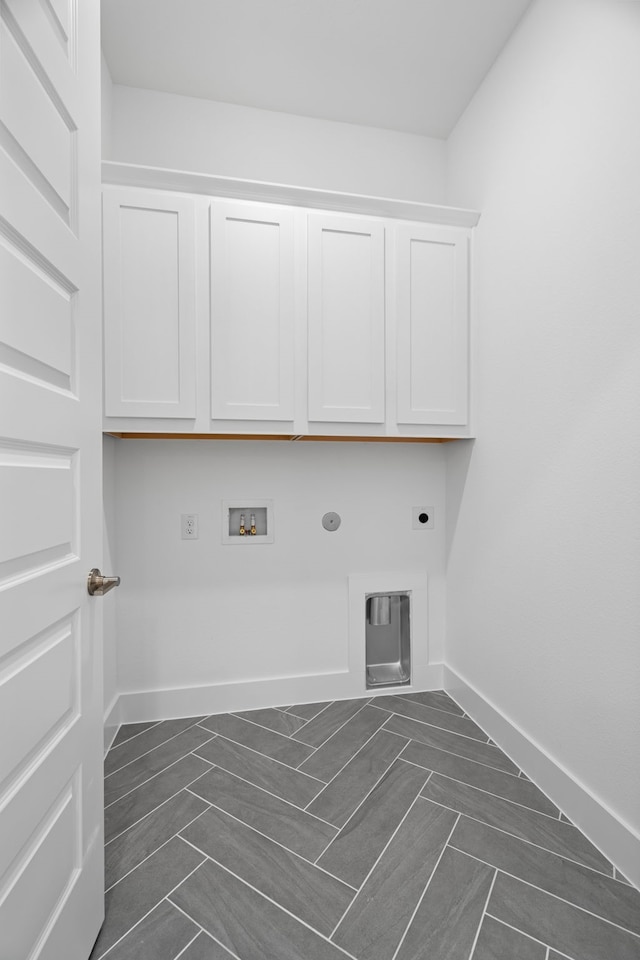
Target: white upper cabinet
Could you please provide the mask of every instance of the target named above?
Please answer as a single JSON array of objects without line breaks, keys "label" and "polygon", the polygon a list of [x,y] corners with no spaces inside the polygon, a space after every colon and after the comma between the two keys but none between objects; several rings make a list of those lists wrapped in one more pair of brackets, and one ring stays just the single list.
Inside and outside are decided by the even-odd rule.
[{"label": "white upper cabinet", "polygon": [[383,423],[385,419],[385,341],[384,226],[380,221],[310,214],[308,223],[308,421],[371,423]]},{"label": "white upper cabinet", "polygon": [[436,425],[465,425],[468,421],[469,264],[468,259],[469,231],[412,224],[398,226],[396,234],[397,348],[397,420],[399,424]]},{"label": "white upper cabinet", "polygon": [[294,258],[293,213],[289,208],[266,205],[213,201],[210,208],[211,304],[211,415],[212,419],[243,420],[292,421],[294,417]]},{"label": "white upper cabinet", "polygon": [[[212,184],[226,195],[208,194],[201,176],[184,174],[171,191],[137,185],[104,187],[105,428],[111,432],[306,437],[364,437],[384,439],[443,439],[470,436],[469,385],[469,285],[471,230],[479,215],[469,211],[334,195],[337,209],[310,207],[329,198],[302,191],[299,203],[261,201],[245,194],[259,188],[267,196],[281,188],[249,184],[236,200],[230,193],[234,182]],[[366,201],[374,208],[368,214],[358,208]]]},{"label": "white upper cabinet", "polygon": [[110,190],[103,195],[105,366],[105,414],[114,417],[195,418],[195,309],[194,200],[169,194],[146,191]]}]

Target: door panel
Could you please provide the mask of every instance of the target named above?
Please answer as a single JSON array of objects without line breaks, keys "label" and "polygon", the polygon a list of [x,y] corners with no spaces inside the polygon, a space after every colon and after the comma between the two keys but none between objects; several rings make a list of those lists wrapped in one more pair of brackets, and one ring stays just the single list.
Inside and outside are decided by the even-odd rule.
[{"label": "door panel", "polygon": [[398,422],[410,424],[464,424],[468,422],[468,235],[462,231],[454,231],[439,227],[412,226],[398,228],[397,241],[398,274],[397,283],[398,306],[397,315],[397,384]]},{"label": "door panel", "polygon": [[103,201],[104,247],[105,381],[105,413],[109,416],[195,418],[195,309],[194,200],[146,191],[105,190]]},{"label": "door panel", "polygon": [[99,6],[97,0],[73,4],[60,0],[5,0],[0,6],[0,617],[0,730],[4,731],[0,759],[0,954],[4,960],[87,960],[103,915],[102,872],[102,736],[100,608],[86,594],[86,573],[101,560],[101,508],[99,138]]},{"label": "door panel", "polygon": [[0,449],[0,499],[12,504],[12,510],[5,519],[2,540],[0,544],[0,576],[30,575],[42,562],[48,563],[64,561],[77,555],[76,518],[78,506],[76,485],[76,452],[32,444],[15,445],[1,444]]},{"label": "door panel", "polygon": [[[4,280],[0,293],[0,311],[3,342],[0,346],[0,361],[12,368],[52,386],[67,390],[72,388],[71,378],[75,359],[75,340],[73,332],[74,294],[62,286],[47,272],[13,248],[0,245],[0,274]],[[17,303],[22,304],[19,313],[12,308]]]},{"label": "door panel", "polygon": [[374,221],[363,221],[315,215],[309,215],[309,420],[372,423],[383,423],[385,416],[385,383],[384,226]]},{"label": "door panel", "polygon": [[246,203],[214,202],[211,206],[211,337],[212,418],[281,421],[294,419],[294,253],[292,212],[286,209]]}]

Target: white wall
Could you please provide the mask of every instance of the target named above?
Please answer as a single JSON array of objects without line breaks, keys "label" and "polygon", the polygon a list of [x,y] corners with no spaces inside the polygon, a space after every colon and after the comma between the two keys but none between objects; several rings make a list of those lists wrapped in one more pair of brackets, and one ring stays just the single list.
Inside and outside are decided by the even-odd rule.
[{"label": "white wall", "polygon": [[619,819],[637,833],[640,829],[640,441],[640,123],[640,4],[603,0],[538,0],[531,8],[450,137],[448,203],[482,210],[476,245],[477,309],[479,339],[477,440],[471,454],[467,445],[448,445],[449,528],[447,662]]},{"label": "white wall", "polygon": [[[340,695],[335,675],[348,669],[348,575],[397,571],[429,574],[429,652],[425,636],[415,637],[415,664],[442,660],[444,632],[444,453],[441,445],[391,445],[368,443],[120,440],[116,453],[118,571],[123,579],[118,594],[118,673],[126,719],[139,719],[155,709],[184,709],[185,699],[127,698],[127,693],[236,683],[234,701],[206,697],[208,711],[261,705],[259,693],[252,692],[251,682],[281,678],[318,677],[310,697],[296,680],[289,693],[294,699],[332,699]],[[221,500],[249,498],[274,499],[275,543],[221,545]],[[410,507],[426,503],[436,507],[436,529],[412,531]],[[200,538],[196,541],[180,540],[180,514],[198,513]],[[322,514],[333,509],[343,517],[340,529],[330,534],[321,527]],[[364,663],[357,679],[364,696]]]},{"label": "white wall", "polygon": [[117,85],[113,86],[113,122],[111,159],[131,163],[338,191],[440,203],[444,197],[445,141],[399,132],[321,120]]},{"label": "white wall", "polygon": [[[124,720],[189,711],[179,690],[205,689],[206,709],[214,711],[217,703],[206,690],[218,685],[219,709],[256,705],[283,690],[294,699],[321,699],[353,694],[347,681],[348,635],[348,576],[358,574],[411,572],[429,576],[429,662],[441,663],[444,637],[443,527],[423,534],[410,530],[410,507],[433,502],[444,517],[444,455],[440,447],[362,444],[123,442],[115,446],[117,505],[114,528],[122,586],[118,592],[118,687]],[[422,137],[305,118],[114,85],[110,159],[136,163],[359,193],[441,202],[444,189],[444,142]],[[223,547],[220,542],[220,500],[245,495],[275,499],[276,539],[274,546]],[[186,511],[200,514],[201,536],[195,543],[179,539],[179,516]],[[328,509],[343,513],[343,527],[335,534],[326,534],[319,522]],[[426,635],[416,638],[415,653],[423,668],[427,660]],[[293,687],[278,686],[277,678],[293,678]],[[157,691],[174,691],[175,697],[153,694]]]},{"label": "white wall", "polygon": [[[118,682],[117,673],[117,616],[118,590],[110,592],[103,605],[103,679],[105,722],[105,741],[108,746],[116,731],[118,722],[117,711]],[[117,504],[116,481],[116,450],[117,444],[116,439],[107,436],[103,437],[103,553],[101,569],[104,575],[118,574],[118,559],[116,545],[116,522]]]}]

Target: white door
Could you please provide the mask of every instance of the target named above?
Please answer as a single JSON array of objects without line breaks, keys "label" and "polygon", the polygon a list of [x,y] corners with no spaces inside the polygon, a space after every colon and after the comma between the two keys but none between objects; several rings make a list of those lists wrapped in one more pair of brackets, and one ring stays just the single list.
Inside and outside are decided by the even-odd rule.
[{"label": "white door", "polygon": [[86,960],[102,920],[102,778],[100,604],[108,601],[89,599],[86,587],[88,569],[100,563],[101,519],[99,189],[100,163],[99,0],[1,0],[0,17],[0,958],[9,960]]}]

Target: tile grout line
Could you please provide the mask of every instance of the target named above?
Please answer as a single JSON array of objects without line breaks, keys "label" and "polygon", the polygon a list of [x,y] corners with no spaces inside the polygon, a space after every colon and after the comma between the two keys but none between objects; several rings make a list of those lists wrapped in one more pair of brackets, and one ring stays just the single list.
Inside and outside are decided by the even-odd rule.
[{"label": "tile grout line", "polygon": [[[496,748],[502,753],[517,767],[520,772],[516,775],[509,773],[509,771],[500,770],[499,768],[493,767],[489,764],[484,763],[483,761],[475,760],[471,758],[462,757],[461,755],[453,753],[452,751],[444,750],[439,747],[429,747],[432,749],[437,749],[443,751],[441,752],[449,753],[453,756],[457,756],[463,759],[467,759],[471,762],[479,763],[483,766],[486,766],[492,769],[498,770],[498,772],[507,773],[512,776],[519,778],[522,772],[513,759],[500,747],[496,743]],[[563,812],[549,795],[536,783],[527,776],[520,778],[530,783],[539,791],[552,805],[558,809],[560,813],[559,817],[551,817],[551,819],[557,820],[560,822],[566,822],[562,820],[562,816]],[[566,824],[571,826],[581,834],[603,857],[611,866],[614,873],[613,875],[615,879],[615,866],[612,864],[599,847],[597,847],[589,837],[574,823],[568,817],[568,823]],[[393,733],[398,736],[402,736],[401,734],[395,734],[394,731],[388,730],[388,732]],[[612,876],[609,874],[607,874],[602,871],[596,871],[601,872],[605,876]],[[421,741],[413,741],[420,745]],[[546,816],[550,816],[551,815],[543,814]],[[386,730],[386,727],[382,728]],[[592,869],[597,869],[595,868],[589,868]]]},{"label": "tile grout line", "polygon": [[[498,924],[504,926],[528,940],[540,945],[548,951],[551,949],[546,943],[538,938],[531,935],[516,927],[507,921],[497,917],[487,910],[485,915]],[[499,873],[505,871],[498,870]]]},{"label": "tile grout line", "polygon": [[481,787],[478,787],[465,780],[461,780],[457,778],[423,766],[412,761],[403,756],[405,747],[399,757],[405,761],[405,762],[420,769],[430,770],[433,774],[482,792],[489,796],[511,803],[517,806],[541,815],[546,816],[554,822],[558,822],[557,818],[545,813],[534,807],[527,806],[527,805],[503,796]]},{"label": "tile grout line", "polygon": [[187,789],[189,785],[204,774],[200,773],[191,781],[189,783],[182,786],[172,794],[156,806],[114,836],[104,843],[105,848],[129,830],[144,820],[148,816],[155,812],[166,803],[179,794],[182,790]]},{"label": "tile grout line", "polygon": [[[563,822],[556,817],[520,802],[503,796],[480,787],[475,786],[465,781],[434,770],[435,775],[478,791],[487,795],[511,804],[517,807],[545,817],[553,823]],[[572,824],[564,824],[570,826],[577,830]],[[422,768],[426,770],[431,768]],[[405,762],[411,763],[410,760]]]},{"label": "tile grout line", "polygon": [[[387,696],[396,696],[403,700],[405,700],[430,709],[436,710],[447,715],[457,717],[460,719],[465,719],[465,713],[458,714],[453,711],[444,709],[440,707],[433,706],[429,704],[425,704],[418,700],[412,699],[412,694],[387,694]],[[416,694],[425,693],[435,693],[441,691],[416,691]],[[375,696],[372,700],[376,700]]]},{"label": "tile grout line", "polygon": [[553,949],[559,956],[565,957],[569,960],[579,960],[575,957],[572,957],[556,947],[552,948],[545,942],[519,929],[512,924],[497,917],[488,911],[487,916],[496,922],[505,926],[529,940],[539,944],[549,952]]},{"label": "tile grout line", "polygon": [[[230,771],[218,764],[213,764],[211,769],[189,783],[184,789],[201,799],[207,800],[192,787],[197,780],[206,775],[216,768],[244,783],[256,789],[261,791],[267,795],[286,804],[300,813],[305,814],[339,832],[338,827],[326,820],[312,813],[292,802],[273,793]],[[211,800],[206,802],[211,804]]]},{"label": "tile grout line", "polygon": [[[306,921],[298,917],[288,909],[248,882],[211,856],[205,859],[210,860],[214,863],[223,871],[231,876],[250,889],[260,897],[266,900],[309,930],[335,948],[339,950],[351,960],[357,960],[359,959],[342,948],[328,940],[325,934],[313,927]],[[182,839],[200,853],[201,851],[183,838]],[[101,960],[101,958],[96,958],[96,960]]]},{"label": "tile grout line", "polygon": [[[490,740],[489,736],[482,728],[482,727],[470,718],[462,717],[456,717],[456,719],[468,719],[486,736],[487,740],[482,740],[476,737],[472,737],[466,734],[460,733],[450,727],[443,727],[425,720],[420,720],[397,711],[383,707],[378,707],[378,709],[383,709],[392,714],[406,720],[411,720],[422,725],[432,727],[439,730],[443,730],[456,736],[464,737],[464,739],[483,744],[486,746],[493,746],[500,750],[497,744],[487,742]],[[440,711],[445,716],[457,716],[452,714],[448,714],[444,711]]]},{"label": "tile grout line", "polygon": [[120,937],[103,953],[98,957],[91,960],[101,960],[106,956],[132,931],[157,908],[162,901],[169,898],[170,894],[179,886],[189,878],[201,866],[204,861],[201,861],[201,863],[180,880],[169,892],[163,896]]},{"label": "tile grout line", "polygon": [[[380,731],[382,728],[378,727],[367,739],[349,758],[330,779],[329,781],[323,782],[324,784],[323,788],[307,805],[304,809],[306,811],[308,806],[323,793],[326,788],[331,785],[352,761],[373,739]],[[394,759],[397,759],[397,755]]]},{"label": "tile grout line", "polygon": [[[386,731],[397,736],[403,736],[411,742],[416,744],[421,747],[425,747],[475,764],[481,767],[487,767],[491,770],[493,770],[511,777],[515,780],[523,779],[516,773],[493,766],[480,760],[469,757],[465,757],[443,747],[437,747],[423,742],[407,736],[403,734],[399,734],[391,730]],[[538,789],[537,785],[530,780],[526,780]],[[553,804],[556,809],[559,809],[556,804]],[[551,803],[553,802],[547,797]]]},{"label": "tile grout line", "polygon": [[444,852],[447,848],[449,840],[456,827],[461,815],[459,813],[454,822],[450,832],[441,850],[430,876],[411,916],[409,920],[402,936],[390,960],[395,960],[406,938],[408,932],[422,903],[441,861]]},{"label": "tile grout line", "polygon": [[[566,904],[582,911],[627,933],[640,940],[640,933],[636,933],[632,930],[615,921],[609,919],[600,914],[596,914],[591,910],[580,905],[572,901],[553,893],[531,880],[527,880],[522,877],[502,868],[498,868],[490,862],[459,848],[454,843],[450,843],[451,848],[477,861],[493,868],[511,878],[535,889]],[[558,857],[561,861],[563,859],[568,860],[568,858],[557,855],[550,851],[544,851]]]},{"label": "tile grout line", "polygon": [[[362,707],[357,710],[341,724],[323,741],[316,747],[313,749],[318,750],[323,746],[345,726],[360,713],[361,713],[364,708],[370,704],[368,700],[363,703]],[[290,738],[293,740],[304,744],[308,746],[312,746],[309,744],[305,744],[305,741],[295,739],[295,734]],[[306,727],[302,727],[296,733],[302,732]],[[313,721],[309,721],[310,724]]]},{"label": "tile grout line", "polygon": [[[227,947],[218,939],[209,932],[188,913],[181,907],[172,900],[169,900],[169,894],[166,898],[171,905],[199,928],[199,931],[195,939],[201,934],[203,934],[208,938],[210,938],[228,952],[230,956],[235,958],[235,960],[242,960],[234,951]],[[175,960],[179,960],[179,958],[175,958]]]},{"label": "tile grout line", "polygon": [[[170,737],[156,745],[155,746],[117,768],[110,773],[105,775],[104,779],[107,780],[114,775],[133,763],[144,758],[154,751],[176,739],[189,730],[196,726],[200,726],[199,721],[195,721],[192,724]],[[110,749],[107,755],[108,757],[113,749],[118,749],[118,747]],[[205,729],[207,728],[202,728],[207,734],[212,732]],[[118,746],[124,746],[124,743]],[[149,731],[143,731],[144,733]],[[143,734],[139,734],[140,737]]]},{"label": "tile grout line", "polygon": [[[125,744],[130,742],[140,736],[157,726],[164,721],[162,719],[157,721],[149,721],[149,727],[131,736],[117,744],[112,744],[107,753],[117,749]],[[123,726],[127,726],[130,724],[120,724],[114,740],[116,739],[120,730]],[[139,722],[145,722],[144,720]]]},{"label": "tile grout line", "polygon": [[[393,764],[398,761],[399,753],[391,762],[385,771],[378,778],[366,794],[353,810],[344,824],[338,829],[338,833],[329,843],[318,859],[326,853],[329,848],[340,836],[342,832],[351,820],[387,775]],[[423,789],[425,784],[420,788]]]},{"label": "tile grout line", "polygon": [[367,881],[379,863],[387,849],[395,838],[398,832],[413,808],[420,799],[420,794],[417,794],[400,822],[376,859],[374,863],[357,890],[356,896],[345,910],[343,914],[331,934],[330,940],[334,937],[339,927],[361,892]]},{"label": "tile grout line", "polygon": [[[140,866],[148,860],[174,838],[179,836],[180,831],[176,831],[173,835],[157,847],[134,867],[132,868],[115,881],[104,891],[105,895],[124,879],[129,876]],[[179,830],[185,829],[202,816],[212,805],[207,801],[202,800],[207,803],[207,808],[195,817]],[[199,797],[197,799],[204,799]]]},{"label": "tile grout line", "polygon": [[[216,804],[210,801],[210,806],[228,816],[242,826],[277,846],[328,876],[346,886],[355,893],[357,893],[357,888],[335,876],[314,861],[309,860],[261,831],[220,807]],[[208,854],[191,841],[188,841],[202,853],[209,858],[215,859]],[[177,834],[181,839],[185,839],[179,830]],[[204,813],[193,819],[197,819],[208,811],[202,811]],[[182,830],[186,830],[189,825],[186,825]]]},{"label": "tile grout line", "polygon": [[[318,749],[308,744],[298,741],[293,740],[293,735],[287,735],[280,733],[280,732],[253,721],[234,713],[228,713],[230,714],[214,715],[215,716],[231,716],[259,730],[263,730],[275,736],[280,737],[284,740],[290,743],[299,743],[299,745],[307,747],[315,752]],[[208,732],[214,732],[219,736],[225,737],[225,734],[220,734],[216,731],[211,731],[201,723],[196,724]],[[232,741],[236,743],[240,741]],[[227,739],[231,739],[229,736]],[[298,729],[303,729],[302,727]],[[268,756],[268,754],[263,755]]]},{"label": "tile grout line", "polygon": [[[279,735],[291,741],[293,734],[286,734],[255,720],[250,719],[242,714],[257,712],[261,712],[268,709],[275,710],[278,708],[256,708],[255,710],[251,710],[236,712],[230,712],[228,715],[247,722],[261,729]],[[287,714],[283,711],[279,711],[285,716],[290,716],[294,719],[299,720],[303,719],[291,714]],[[302,725],[292,732],[295,733],[304,727],[305,721]]]},{"label": "tile grout line", "polygon": [[304,725],[299,729],[302,730],[308,725],[318,718],[324,713],[328,711],[328,710],[337,703],[343,702],[339,700],[335,700],[330,702],[311,718],[307,719],[303,717],[300,717],[296,714],[291,714],[292,716],[296,716],[300,719],[304,720]]},{"label": "tile grout line", "polygon": [[[172,959],[174,960],[178,960],[185,955],[186,951],[192,946],[202,931],[197,931],[192,940],[187,943],[183,949]],[[192,918],[188,918],[193,924]],[[175,910],[175,905],[171,904]]]},{"label": "tile grout line", "polygon": [[[324,782],[312,776],[273,757],[269,757],[260,751],[237,742],[228,737],[218,734],[211,738],[213,739],[216,737],[221,740],[229,742],[263,758],[278,764],[291,772],[300,774],[323,785],[324,787]],[[200,756],[195,752],[207,744],[203,744],[193,749],[192,753],[200,759],[205,760],[215,766],[222,766],[218,763],[215,763]]]},{"label": "tile grout line", "polygon": [[625,886],[630,887],[638,891],[640,889],[635,884],[631,883],[621,871],[614,865],[613,868],[614,872],[613,877],[618,883],[621,883]]},{"label": "tile grout line", "polygon": [[498,868],[493,867],[494,871],[490,886],[479,923],[478,924],[468,960],[473,960],[473,956],[475,952],[483,923],[487,913],[487,909],[496,880],[498,873]]},{"label": "tile grout line", "polygon": [[[517,767],[520,772],[519,771],[518,777],[521,773],[525,773],[522,769],[509,754],[509,753],[496,743],[496,747]],[[553,805],[559,808],[557,804],[556,805],[553,799],[553,798],[548,795],[543,789],[530,778],[525,774],[525,775],[524,779],[528,780],[534,784]],[[590,843],[592,842],[589,837],[585,836],[587,835],[581,832],[583,831],[578,831],[587,839]],[[599,850],[598,851],[603,857],[605,856],[603,852],[597,847],[595,848]],[[478,721],[473,720],[473,717],[470,717],[477,726],[481,726],[476,722]],[[576,825],[571,822],[571,825],[575,827]],[[454,699],[454,702],[458,703],[457,702],[452,696],[451,699]],[[607,857],[604,858],[609,862]],[[578,826],[575,828],[579,830]],[[595,844],[592,845],[595,847]],[[460,704],[457,705],[460,706]],[[483,729],[482,726],[481,729]],[[446,692],[448,691],[443,691]],[[612,866],[613,868],[613,863]]]},{"label": "tile grout line", "polygon": [[[296,716],[300,719],[304,720],[304,726],[305,726],[324,712],[331,706],[335,703],[340,701],[335,700],[329,702],[323,707],[312,717],[307,719],[291,712],[291,708],[284,712],[291,713],[292,716]],[[300,706],[305,706],[305,704],[301,704]],[[298,706],[294,704],[293,706]],[[303,729],[302,727],[299,729]]]},{"label": "tile grout line", "polygon": [[[185,752],[183,755],[174,760],[139,784],[103,806],[105,811],[111,807],[147,784],[157,776],[165,772],[173,766],[190,755],[195,755],[194,750],[199,749],[207,743],[216,738],[216,735],[212,735],[209,740],[193,750]],[[204,759],[198,756],[198,759],[202,760]]]},{"label": "tile grout line", "polygon": [[[497,830],[523,842],[528,843],[547,852],[576,864],[584,868],[589,869],[596,873],[609,879],[613,879],[613,877],[570,856],[566,854],[560,854],[555,851],[529,840],[523,838],[502,827],[495,826],[468,813],[460,811],[441,802],[437,804],[442,806],[483,825]],[[430,802],[437,803],[437,801],[430,800]],[[430,799],[426,797],[422,799]]]},{"label": "tile grout line", "polygon": [[[518,779],[518,774],[515,774],[510,771],[502,769],[484,761],[466,757],[462,754],[455,753],[451,750],[446,750],[441,747],[436,747],[416,739],[405,734],[402,734],[390,729],[385,725],[381,728],[392,734],[410,740],[421,746],[426,746],[432,749],[436,749],[461,759],[476,763],[480,765],[499,772],[506,773],[515,778]],[[479,744],[483,746],[490,746],[489,744],[485,744],[480,741],[469,739],[471,738],[462,738],[468,740],[472,743]],[[461,736],[450,731],[442,731],[441,728],[433,728],[442,732],[450,733],[453,736]],[[401,719],[410,719],[397,714],[392,714],[392,717],[395,716]],[[502,753],[505,753],[499,747],[495,748]],[[512,763],[514,763],[508,757],[506,758]],[[385,723],[389,723],[388,719]],[[426,726],[428,725],[424,724],[422,725]]]}]

